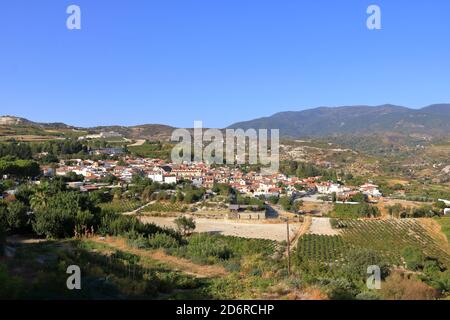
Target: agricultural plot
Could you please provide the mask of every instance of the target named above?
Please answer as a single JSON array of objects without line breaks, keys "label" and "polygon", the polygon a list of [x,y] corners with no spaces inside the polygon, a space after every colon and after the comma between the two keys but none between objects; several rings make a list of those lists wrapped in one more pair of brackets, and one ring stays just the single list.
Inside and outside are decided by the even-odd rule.
[{"label": "agricultural plot", "polygon": [[103,210],[118,213],[130,212],[135,210],[142,206],[144,204],[142,201],[136,200],[118,200],[110,202],[100,204],[101,209]]},{"label": "agricultural plot", "polygon": [[318,261],[329,262],[333,262],[338,261],[343,259],[347,247],[343,240],[343,237],[339,236],[322,235],[310,234],[306,234],[300,238],[297,245],[297,253],[300,257],[314,260]]},{"label": "agricultural plot", "polygon": [[183,212],[187,210],[186,206],[180,203],[160,202],[156,202],[149,205],[142,210],[141,213],[162,212],[168,213],[173,212]]},{"label": "agricultural plot", "polygon": [[450,265],[450,255],[436,240],[432,238],[424,228],[415,219],[403,219],[401,220],[342,220],[339,222],[341,229],[341,234],[337,236],[313,235],[309,234],[302,236],[299,240],[297,249],[300,256],[306,258],[326,262],[334,262],[345,258],[345,253],[354,248],[362,248],[374,250],[384,256],[388,262],[397,265],[402,265],[401,253],[405,247],[414,247],[418,248],[427,256],[437,258],[443,263]]},{"label": "agricultural plot", "polygon": [[446,236],[448,241],[450,242],[450,217],[443,217],[441,218],[436,218],[435,221],[441,226],[441,230]]}]

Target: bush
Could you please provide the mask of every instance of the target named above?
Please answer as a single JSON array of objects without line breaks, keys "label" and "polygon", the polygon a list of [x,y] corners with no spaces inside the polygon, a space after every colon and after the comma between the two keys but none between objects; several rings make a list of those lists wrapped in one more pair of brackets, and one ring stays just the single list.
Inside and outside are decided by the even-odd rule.
[{"label": "bush", "polygon": [[127,242],[130,246],[134,248],[141,249],[149,248],[149,246],[148,239],[143,235],[133,230],[124,235],[128,238]]},{"label": "bush", "polygon": [[8,202],[7,224],[8,223],[9,230],[14,232],[26,229],[29,225],[29,219],[27,213],[28,209],[22,202],[18,201]]},{"label": "bush", "polygon": [[342,278],[337,278],[339,279],[334,279],[330,280],[326,286],[327,292],[328,297],[332,300],[353,300],[359,292],[355,285],[350,281],[346,279]]},{"label": "bush", "polygon": [[339,227],[339,220],[335,219],[336,218],[331,218],[330,220],[330,224],[333,229],[338,229]]},{"label": "bush", "polygon": [[422,269],[425,258],[422,252],[419,248],[413,247],[405,247],[402,251],[402,256],[405,262],[408,269],[413,270],[417,270]]},{"label": "bush", "polygon": [[356,296],[357,301],[358,300],[380,300],[379,294],[378,296],[375,292],[369,291],[365,291],[360,293]]},{"label": "bush", "polygon": [[382,285],[381,289],[381,293],[384,299],[391,300],[431,300],[435,299],[439,297],[438,291],[419,280],[400,273],[394,273],[393,275],[389,276],[386,280]]},{"label": "bush", "polygon": [[179,241],[171,236],[164,233],[159,232],[152,235],[148,238],[148,241],[149,247],[156,249],[165,248],[177,248],[179,245]]}]

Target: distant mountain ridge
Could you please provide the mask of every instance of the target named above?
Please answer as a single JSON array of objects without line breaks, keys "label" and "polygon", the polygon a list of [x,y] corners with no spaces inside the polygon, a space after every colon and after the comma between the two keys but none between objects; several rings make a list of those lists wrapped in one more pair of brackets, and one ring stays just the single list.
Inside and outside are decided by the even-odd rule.
[{"label": "distant mountain ridge", "polygon": [[60,129],[74,129],[86,131],[89,133],[95,133],[113,131],[120,133],[126,138],[135,139],[162,140],[169,140],[173,131],[175,128],[170,126],[157,124],[148,124],[132,126],[122,126],[118,125],[104,126],[100,126],[87,128],[71,126],[64,123],[43,123],[31,121],[21,117],[7,115],[5,116],[0,116],[0,126],[7,127],[27,127],[43,129],[51,129],[55,130]]},{"label": "distant mountain ridge", "polygon": [[0,116],[0,125],[7,126],[35,126],[45,128],[75,128],[73,127],[60,122],[54,123],[42,123],[34,122],[24,118],[13,116],[5,115],[7,116]]},{"label": "distant mountain ridge", "polygon": [[357,106],[325,107],[296,111],[281,112],[270,116],[233,124],[228,127],[234,129],[241,128],[246,130],[251,128],[258,129],[280,129],[281,136],[288,137],[319,137],[354,134],[370,134],[388,132],[407,134],[420,134],[432,136],[450,136],[450,104],[441,104],[431,105],[418,110],[405,107],[387,104],[378,106]]},{"label": "distant mountain ridge", "polygon": [[[297,111],[280,112],[268,117],[264,117],[252,120],[235,123],[227,127],[234,129],[280,129],[281,136],[294,138],[303,137],[321,137],[345,135],[366,135],[388,133],[405,134],[409,135],[416,134],[434,137],[450,137],[450,104],[435,104],[419,109],[413,109],[401,106],[387,104],[378,106],[368,106],[364,105],[358,106],[322,107]],[[132,126],[123,126],[117,125],[83,128],[72,126],[62,123],[40,123],[31,121],[27,119],[13,116],[0,116],[0,126],[22,126],[37,127],[45,129],[77,129],[95,133],[107,131],[115,131],[130,139],[169,140],[175,127],[159,124],[147,124]]]}]

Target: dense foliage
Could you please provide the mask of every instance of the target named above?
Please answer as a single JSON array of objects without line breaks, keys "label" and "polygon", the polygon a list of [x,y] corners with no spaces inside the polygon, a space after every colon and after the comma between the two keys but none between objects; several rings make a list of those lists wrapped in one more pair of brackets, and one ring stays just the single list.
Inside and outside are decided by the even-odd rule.
[{"label": "dense foliage", "polygon": [[361,218],[366,217],[364,218],[376,217],[380,216],[380,212],[378,208],[374,206],[365,203],[361,204],[335,204],[333,210],[330,214],[331,217],[336,218]]},{"label": "dense foliage", "polygon": [[4,158],[0,160],[0,176],[7,175],[14,176],[20,178],[28,178],[26,177],[32,178],[38,176],[40,173],[40,169],[39,164],[33,161],[29,160],[17,160]]},{"label": "dense foliage", "polygon": [[318,176],[322,176],[325,181],[337,181],[337,173],[333,170],[321,168],[309,163],[296,161],[288,161],[280,163],[280,172],[281,172],[289,176],[295,176],[301,178],[305,178]]}]

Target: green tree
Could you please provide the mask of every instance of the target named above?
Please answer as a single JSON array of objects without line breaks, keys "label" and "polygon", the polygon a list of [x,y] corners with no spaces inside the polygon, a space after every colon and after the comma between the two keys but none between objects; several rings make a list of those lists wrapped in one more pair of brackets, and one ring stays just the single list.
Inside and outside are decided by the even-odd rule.
[{"label": "green tree", "polygon": [[8,203],[7,208],[8,213],[7,216],[7,221],[9,229],[12,232],[22,231],[26,229],[29,225],[28,209],[22,202],[18,201],[13,201]]},{"label": "green tree", "polygon": [[190,235],[195,230],[196,226],[196,224],[193,218],[188,218],[184,216],[180,217],[178,217],[178,218],[174,220],[174,222],[176,225],[179,232],[184,236]]},{"label": "green tree", "polygon": [[49,238],[58,238],[73,237],[75,230],[79,233],[83,230],[89,230],[92,228],[97,229],[100,218],[100,211],[89,198],[87,195],[75,192],[61,192],[57,194],[49,197],[45,208],[39,208],[35,213],[35,220],[33,224],[33,230],[39,235],[44,235]]},{"label": "green tree", "polygon": [[288,211],[291,210],[291,201],[290,197],[286,196],[284,196],[280,197],[278,204],[279,203],[283,209],[284,210]]}]

